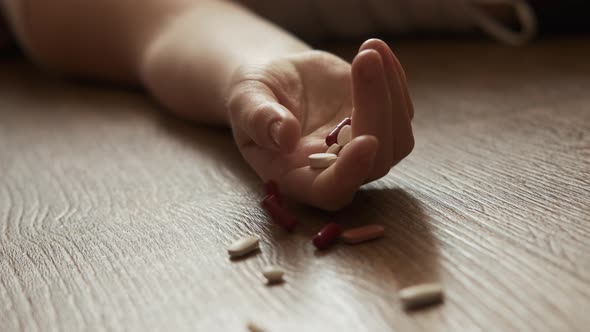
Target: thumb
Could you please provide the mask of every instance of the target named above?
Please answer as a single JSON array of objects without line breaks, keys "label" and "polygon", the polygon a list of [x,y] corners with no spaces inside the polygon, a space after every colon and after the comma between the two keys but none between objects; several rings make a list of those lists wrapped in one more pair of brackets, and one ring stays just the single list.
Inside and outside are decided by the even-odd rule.
[{"label": "thumb", "polygon": [[262,147],[287,153],[293,151],[300,137],[300,124],[296,117],[284,106],[278,102],[277,98],[270,88],[262,82],[254,80],[246,80],[239,83],[231,90],[228,105],[232,127],[237,143],[241,146],[252,141]]}]

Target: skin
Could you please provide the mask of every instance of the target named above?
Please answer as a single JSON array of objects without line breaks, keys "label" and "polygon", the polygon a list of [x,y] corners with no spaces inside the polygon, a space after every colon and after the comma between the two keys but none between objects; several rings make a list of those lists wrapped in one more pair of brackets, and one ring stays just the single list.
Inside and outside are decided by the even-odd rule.
[{"label": "skin", "polygon": [[[337,210],[350,202],[361,185],[384,176],[396,164],[412,151],[414,144],[411,123],[414,112],[402,66],[386,43],[375,38],[363,43],[351,64],[330,53],[314,50],[300,40],[236,4],[219,0],[111,0],[91,1],[69,0],[7,0],[12,23],[19,26],[19,40],[31,58],[44,67],[62,74],[87,77],[143,86],[166,108],[189,119],[212,125],[230,126],[236,143],[242,155],[262,180],[276,179],[283,193],[305,203],[327,210]],[[346,116],[352,116],[352,141],[342,149],[337,162],[325,170],[310,169],[307,160],[309,154],[327,150],[323,139]]]}]

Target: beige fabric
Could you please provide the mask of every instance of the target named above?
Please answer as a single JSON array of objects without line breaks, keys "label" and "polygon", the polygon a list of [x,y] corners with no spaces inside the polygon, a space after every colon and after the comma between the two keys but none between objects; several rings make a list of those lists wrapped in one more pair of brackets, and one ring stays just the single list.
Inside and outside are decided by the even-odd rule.
[{"label": "beige fabric", "polygon": [[[303,37],[316,38],[334,37],[339,38],[362,37],[377,34],[397,35],[411,33],[463,33],[478,30],[482,30],[500,41],[511,44],[518,44],[530,40],[536,34],[536,21],[533,11],[525,0],[298,0],[236,0],[266,18]],[[504,26],[489,13],[478,9],[476,5],[483,2],[501,3],[514,9],[522,29],[518,32]]]},{"label": "beige fabric", "polygon": [[462,32],[473,30],[475,26],[467,12],[465,0],[415,0],[411,1],[403,0],[303,0],[299,1],[287,0],[237,0],[262,16],[266,17],[289,30],[307,37],[348,37],[363,36],[376,33],[401,34],[412,32]]}]

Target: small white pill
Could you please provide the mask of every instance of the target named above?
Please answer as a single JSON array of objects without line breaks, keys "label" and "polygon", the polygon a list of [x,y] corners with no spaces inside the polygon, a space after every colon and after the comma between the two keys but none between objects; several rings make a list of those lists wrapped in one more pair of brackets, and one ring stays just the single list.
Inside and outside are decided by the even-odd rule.
[{"label": "small white pill", "polygon": [[233,242],[228,249],[228,252],[231,257],[239,257],[247,254],[257,249],[258,249],[259,240],[259,236],[247,236]]},{"label": "small white pill", "polygon": [[443,297],[443,292],[442,288],[439,284],[435,283],[429,283],[427,284],[422,284],[405,288],[399,291],[399,297],[405,309],[409,309],[430,304],[436,303],[441,301]]},{"label": "small white pill", "polygon": [[252,322],[249,322],[247,325],[248,330],[251,332],[264,332],[264,331],[261,327],[256,324]]},{"label": "small white pill", "polygon": [[262,272],[263,276],[267,279],[268,283],[277,283],[283,281],[284,272],[280,267],[275,265],[271,265],[264,268]]},{"label": "small white pill", "polygon": [[334,143],[327,149],[326,153],[331,153],[337,156],[341,149],[341,146],[336,143]]},{"label": "small white pill", "polygon": [[338,134],[337,140],[337,144],[343,147],[350,142],[352,135],[352,131],[351,133],[352,127],[349,125],[345,125],[340,131]]},{"label": "small white pill", "polygon": [[326,168],[328,167],[335,162],[338,157],[334,154],[330,153],[314,153],[316,154],[312,154],[308,157],[311,169],[312,168]]}]

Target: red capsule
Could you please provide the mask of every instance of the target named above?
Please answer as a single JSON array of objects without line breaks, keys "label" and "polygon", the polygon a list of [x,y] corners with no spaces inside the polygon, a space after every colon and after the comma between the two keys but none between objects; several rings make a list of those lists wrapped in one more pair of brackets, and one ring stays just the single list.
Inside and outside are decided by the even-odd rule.
[{"label": "red capsule", "polygon": [[326,249],[333,244],[340,235],[342,231],[341,227],[338,223],[332,222],[323,227],[317,234],[313,237],[312,242],[317,249],[321,250]]},{"label": "red capsule", "polygon": [[261,204],[265,210],[269,213],[274,222],[278,224],[282,227],[288,231],[292,231],[296,227],[297,223],[296,218],[280,205],[280,202],[277,196],[273,195],[267,195],[263,200]]},{"label": "red capsule", "polygon": [[278,184],[273,179],[269,180],[265,183],[265,189],[266,195],[273,195],[275,196],[277,200],[279,205],[282,205],[282,198],[279,191],[278,186]]},{"label": "red capsule", "polygon": [[329,134],[326,138],[325,141],[328,147],[332,145],[337,142],[337,138],[340,131],[345,125],[350,125],[351,123],[351,118],[347,117],[338,124]]}]

